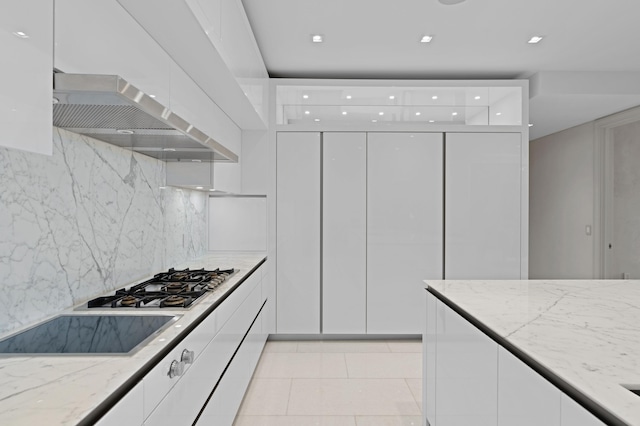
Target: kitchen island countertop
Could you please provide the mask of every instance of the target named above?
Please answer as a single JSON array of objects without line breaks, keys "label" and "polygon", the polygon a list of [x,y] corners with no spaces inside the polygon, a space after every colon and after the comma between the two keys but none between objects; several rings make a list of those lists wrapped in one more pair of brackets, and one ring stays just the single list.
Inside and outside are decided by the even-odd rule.
[{"label": "kitchen island countertop", "polygon": [[[154,358],[188,333],[188,326],[201,318],[218,301],[224,297],[250,272],[266,258],[265,253],[254,252],[220,253],[207,254],[197,259],[177,265],[176,269],[192,268],[221,269],[235,268],[237,272],[213,292],[187,309],[176,309],[166,308],[149,310],[141,309],[124,312],[116,312],[107,308],[74,310],[74,308],[58,313],[89,314],[164,314],[181,315],[175,324],[181,327],[168,327],[133,354],[108,356],[82,355],[0,356],[0,424],[16,426],[51,425],[75,425],[79,423],[115,392],[121,391],[132,376],[146,366]],[[132,284],[142,281],[137,279]]]},{"label": "kitchen island countertop", "polygon": [[447,281],[426,280],[427,290],[472,322],[499,343],[534,364],[558,383],[566,384],[565,392],[577,395],[597,410],[602,410],[620,421],[616,424],[640,425],[640,398],[625,388],[623,384],[640,390],[640,384],[640,280],[557,280]]}]

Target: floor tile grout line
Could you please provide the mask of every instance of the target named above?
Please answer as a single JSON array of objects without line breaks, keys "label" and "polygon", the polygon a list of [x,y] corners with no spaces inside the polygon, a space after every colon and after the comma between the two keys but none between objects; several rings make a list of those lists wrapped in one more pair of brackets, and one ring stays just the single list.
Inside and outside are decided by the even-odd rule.
[{"label": "floor tile grout line", "polygon": [[287,398],[287,405],[285,411],[285,415],[289,415],[289,409],[291,397],[292,390],[293,378],[289,378],[289,390]]}]

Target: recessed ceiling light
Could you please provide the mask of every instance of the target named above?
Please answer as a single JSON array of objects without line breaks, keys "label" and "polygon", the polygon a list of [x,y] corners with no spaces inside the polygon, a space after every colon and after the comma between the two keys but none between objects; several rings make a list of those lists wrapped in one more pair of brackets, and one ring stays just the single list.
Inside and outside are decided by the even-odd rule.
[{"label": "recessed ceiling light", "polygon": [[435,95],[431,97],[433,98],[431,99],[435,100],[439,98],[437,97],[439,96]]},{"label": "recessed ceiling light", "polygon": [[420,112],[416,112],[415,115],[418,116],[422,114]]},{"label": "recessed ceiling light", "polygon": [[153,94],[150,94],[149,97],[154,98],[157,96]]},{"label": "recessed ceiling light", "polygon": [[421,39],[420,42],[423,43],[430,43],[432,41],[433,37],[433,36],[428,35],[424,35]]},{"label": "recessed ceiling light", "polygon": [[459,114],[457,112],[453,112],[452,114],[453,116],[457,116]]},{"label": "recessed ceiling light", "polygon": [[173,148],[163,148],[163,151],[173,152],[177,150]]},{"label": "recessed ceiling light", "polygon": [[303,96],[304,99],[308,99],[309,97],[309,95],[305,94]]},{"label": "recessed ceiling light", "polygon": [[352,96],[351,95],[347,95],[346,98],[347,99],[352,99]]},{"label": "recessed ceiling light", "polygon": [[500,112],[498,112],[497,111],[496,116],[499,116],[503,114]]},{"label": "recessed ceiling light", "polygon": [[16,32],[11,33],[17,37],[25,39],[29,38],[29,35],[22,31],[16,31]]},{"label": "recessed ceiling light", "polygon": [[372,120],[373,124],[374,123],[378,121],[375,119]]},{"label": "recessed ceiling light", "polygon": [[532,127],[533,125],[534,124],[530,123],[529,122],[528,127]]},{"label": "recessed ceiling light", "polygon": [[321,120],[317,118],[313,120],[316,122],[319,122]]},{"label": "recessed ceiling light", "polygon": [[204,188],[202,186],[198,186],[197,185],[196,189],[200,190]]},{"label": "recessed ceiling light", "polygon": [[212,192],[217,191],[213,188],[208,191]]},{"label": "recessed ceiling light", "polygon": [[481,97],[479,96],[475,96],[474,99],[477,100],[481,99]]},{"label": "recessed ceiling light", "polygon": [[119,129],[115,131],[120,134],[125,134],[127,135],[134,134],[134,132],[133,130],[125,129]]},{"label": "recessed ceiling light", "polygon": [[540,42],[543,38],[542,36],[532,36],[528,41],[527,43],[532,44],[536,44]]},{"label": "recessed ceiling light", "polygon": [[380,117],[381,116],[384,115],[384,112],[379,112]]},{"label": "recessed ceiling light", "polygon": [[347,115],[347,113],[348,112],[344,111],[343,110],[342,115]]},{"label": "recessed ceiling light", "polygon": [[395,99],[395,96],[394,95],[390,95],[389,98],[391,100]]},{"label": "recessed ceiling light", "polygon": [[202,160],[198,159],[193,159],[190,161],[195,162],[202,162]]},{"label": "recessed ceiling light", "polygon": [[309,115],[310,113],[310,111],[305,111],[304,113],[305,115]]},{"label": "recessed ceiling light", "polygon": [[323,36],[318,34],[314,34],[316,35],[312,35],[312,42],[315,43],[322,43],[323,41]]},{"label": "recessed ceiling light", "polygon": [[434,123],[436,121],[434,120],[429,120],[430,123]]},{"label": "recessed ceiling light", "polygon": [[166,189],[166,186],[160,186],[159,189],[162,190]]}]

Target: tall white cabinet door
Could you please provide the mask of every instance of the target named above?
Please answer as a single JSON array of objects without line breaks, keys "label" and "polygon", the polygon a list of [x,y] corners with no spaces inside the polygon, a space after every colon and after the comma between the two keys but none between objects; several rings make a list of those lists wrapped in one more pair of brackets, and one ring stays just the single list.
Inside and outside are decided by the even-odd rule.
[{"label": "tall white cabinet door", "polygon": [[442,203],[443,145],[441,133],[368,133],[367,203],[367,334],[421,334],[424,317],[423,279],[440,279],[442,274]]},{"label": "tall white cabinet door", "polygon": [[276,321],[277,333],[311,334],[320,332],[320,212],[321,165],[320,132],[282,132],[277,135],[277,279],[277,317]]},{"label": "tall white cabinet door", "polygon": [[514,133],[447,133],[445,144],[445,266],[444,279],[520,279],[521,191],[521,135]]},{"label": "tall white cabinet door", "polygon": [[366,151],[367,133],[323,133],[323,190],[322,209],[323,213],[322,298],[322,332],[329,334],[351,333],[356,334],[366,334],[366,180],[367,160]]}]

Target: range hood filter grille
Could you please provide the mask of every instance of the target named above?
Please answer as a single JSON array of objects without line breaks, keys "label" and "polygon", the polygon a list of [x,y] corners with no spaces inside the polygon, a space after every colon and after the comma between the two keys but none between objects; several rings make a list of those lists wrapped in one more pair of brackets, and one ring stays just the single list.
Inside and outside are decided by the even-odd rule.
[{"label": "range hood filter grille", "polygon": [[67,128],[134,129],[172,129],[171,127],[145,113],[141,112],[138,108],[126,105],[89,105],[67,104],[55,104],[53,108],[53,125],[58,127]]}]

